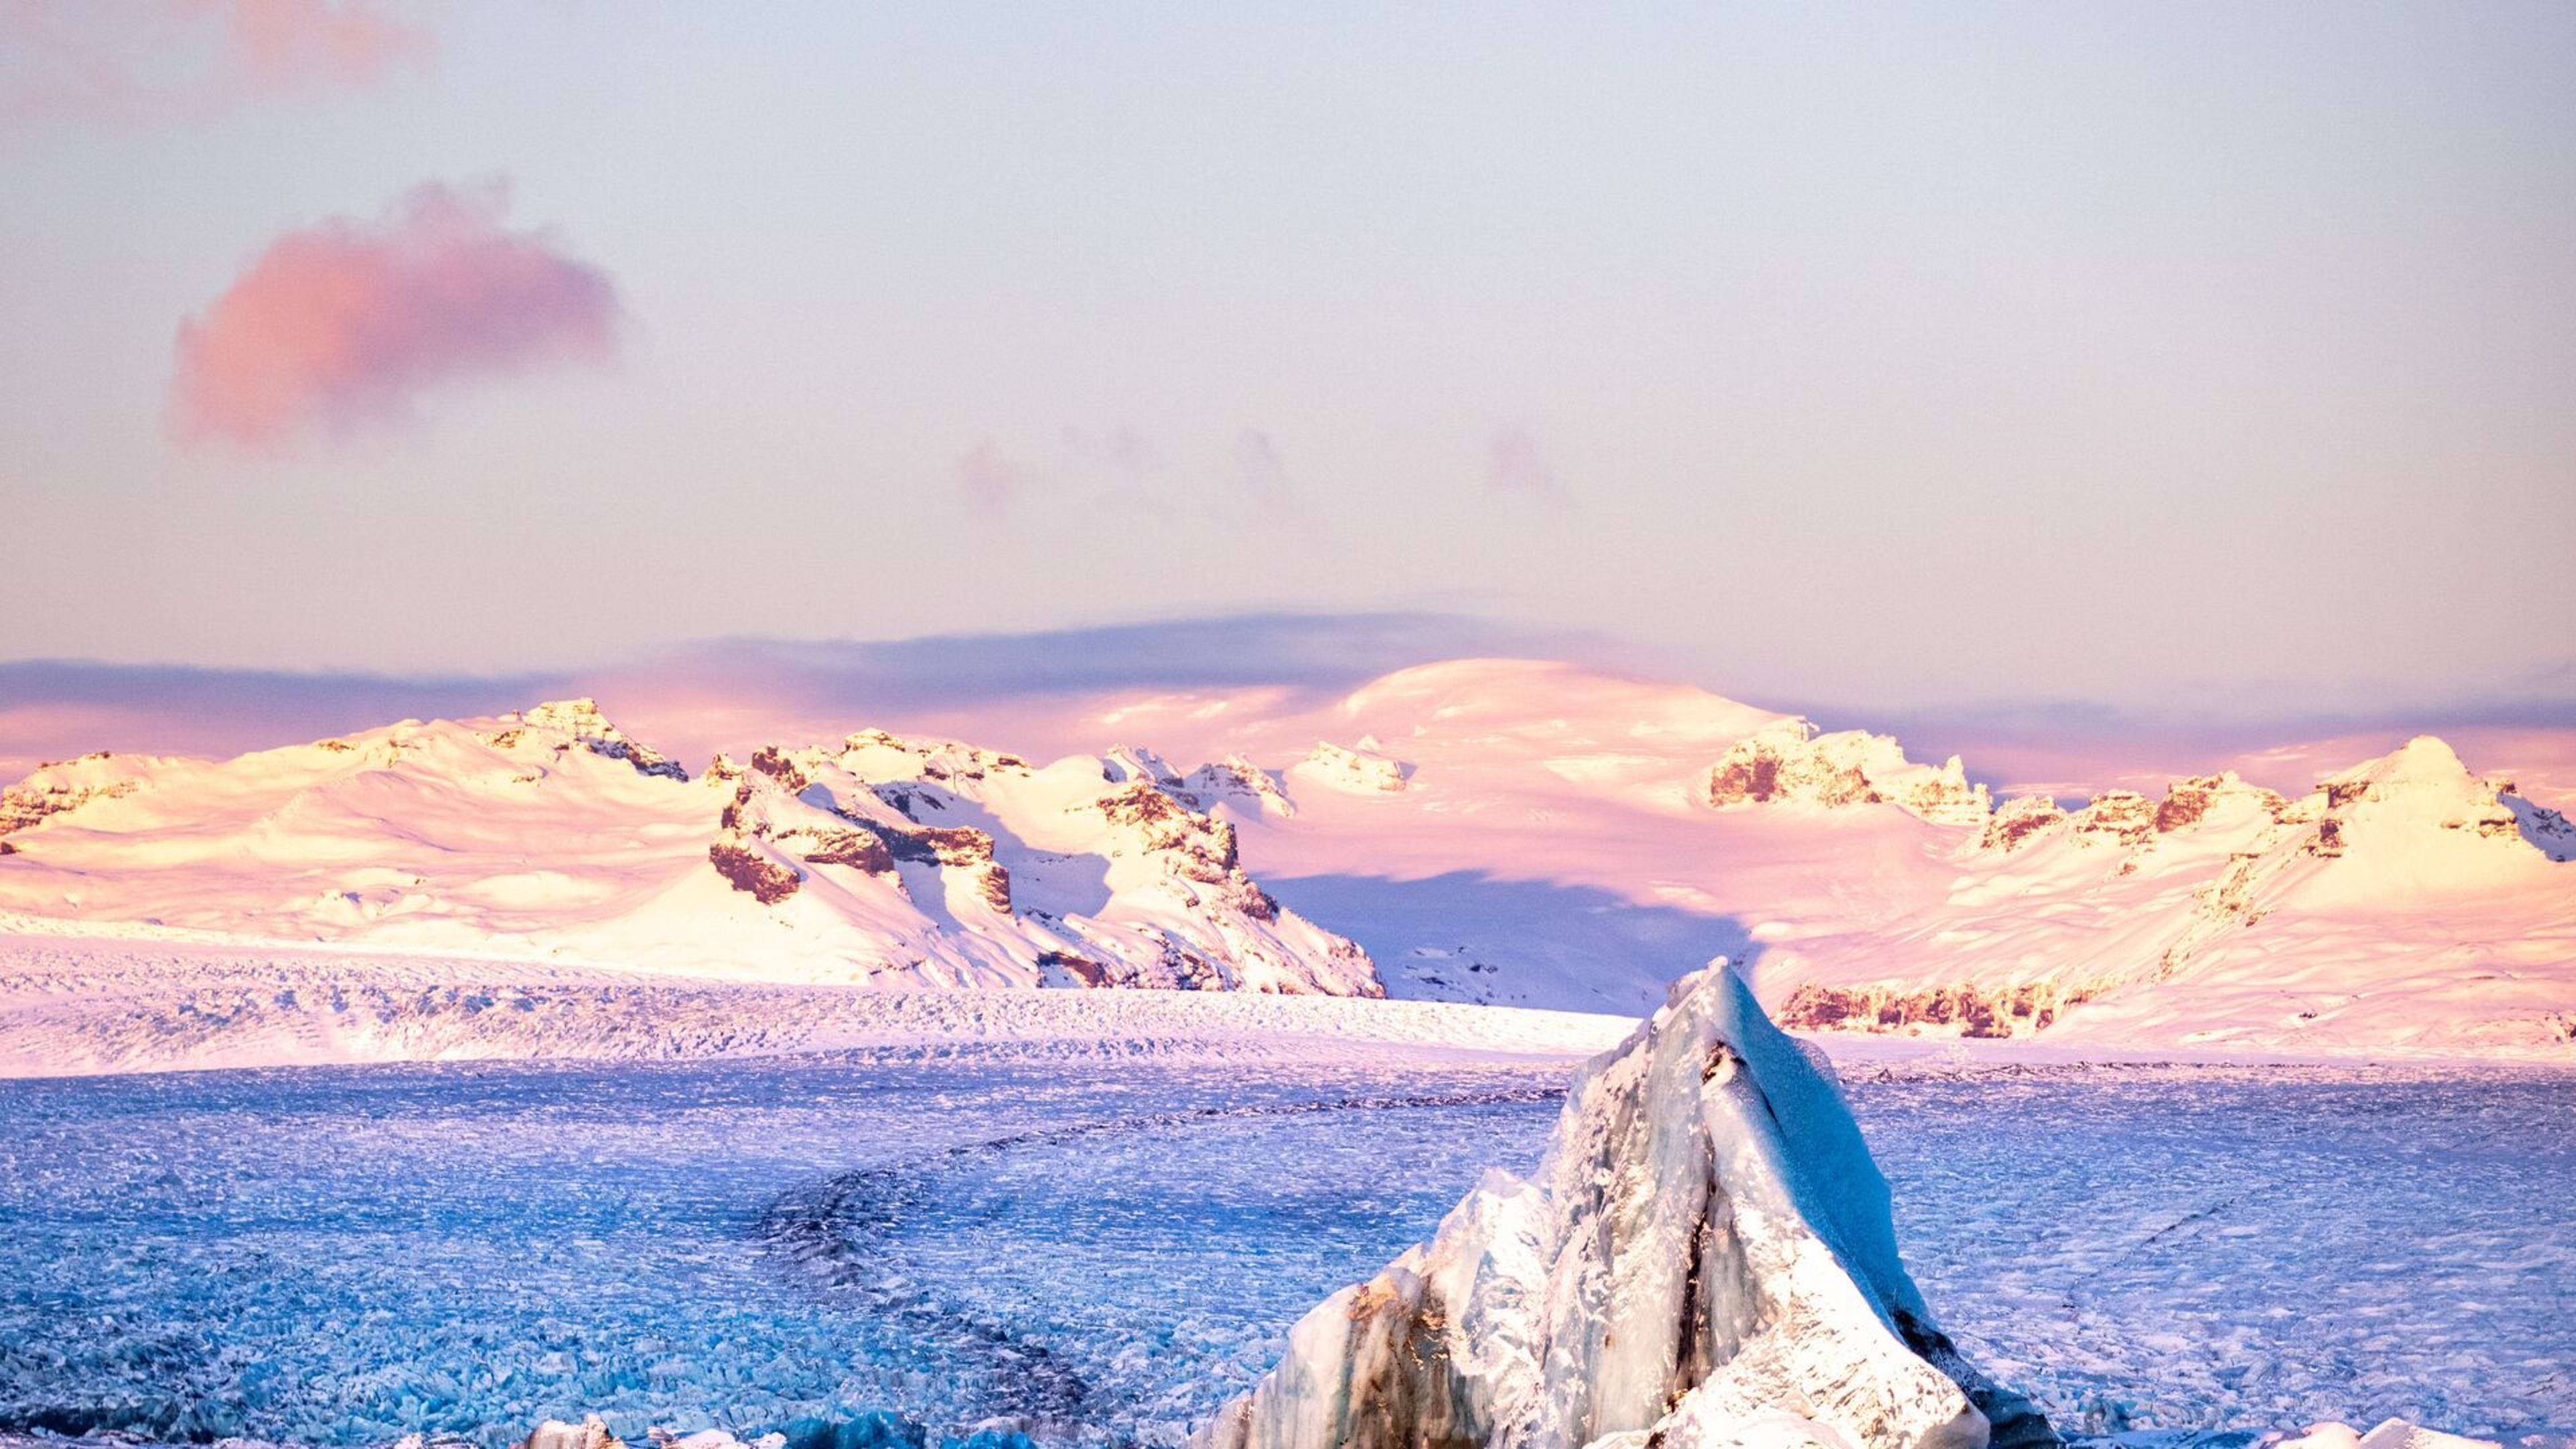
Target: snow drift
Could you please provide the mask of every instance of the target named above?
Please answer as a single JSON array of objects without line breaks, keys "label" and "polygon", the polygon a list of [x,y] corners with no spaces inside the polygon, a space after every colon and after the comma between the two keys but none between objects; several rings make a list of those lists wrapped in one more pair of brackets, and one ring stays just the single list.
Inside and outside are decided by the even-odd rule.
[{"label": "snow drift", "polygon": [[1495,1172],[1446,1218],[1432,1242],[1412,1248],[1376,1277],[1329,1297],[1292,1330],[1287,1358],[1198,1435],[1199,1449],[1319,1449],[1323,1446],[1498,1445],[1513,1446],[1811,1444],[1899,1449],[2020,1449],[2057,1442],[2035,1407],[1977,1374],[1942,1335],[1898,1258],[1887,1188],[1831,1078],[1765,1017],[1740,979],[1722,961],[1676,984],[1667,1005],[1619,1049],[1579,1075],[1536,1183]]}]

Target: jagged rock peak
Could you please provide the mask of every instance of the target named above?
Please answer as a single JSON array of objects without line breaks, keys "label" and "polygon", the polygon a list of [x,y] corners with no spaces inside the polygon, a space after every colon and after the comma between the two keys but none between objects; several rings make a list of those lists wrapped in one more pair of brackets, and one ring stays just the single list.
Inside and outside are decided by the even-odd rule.
[{"label": "jagged rock peak", "polygon": [[2448,743],[2435,736],[2421,734],[2389,754],[2327,777],[2300,807],[2304,816],[2318,821],[2317,854],[2339,855],[2359,844],[2376,850],[2400,847],[2407,839],[2478,842],[2479,858],[2507,859],[2490,853],[2498,844],[2515,851],[2527,846],[2553,862],[2576,858],[2576,832],[2561,815],[2520,797],[2510,781],[2490,781],[2473,774]]},{"label": "jagged rock peak", "polygon": [[2438,736],[2419,734],[2389,754],[2369,760],[2323,779],[2318,786],[2332,809],[2369,800],[2385,800],[2406,795],[2440,793],[2467,797],[2490,793],[2492,789],[2472,773],[2451,746]]},{"label": "jagged rock peak", "polygon": [[2009,853],[2028,842],[2030,838],[2067,820],[2067,812],[2049,795],[2031,795],[2006,800],[1989,818],[1978,840],[1978,849]]},{"label": "jagged rock peak", "polygon": [[2061,825],[2077,846],[2115,846],[2132,852],[2151,848],[2159,837],[2195,830],[2214,820],[2240,821],[2252,815],[2278,823],[2293,814],[2289,802],[2275,792],[2245,782],[2233,772],[2174,778],[2159,799],[2126,788],[2102,791],[2073,813],[2062,810],[2047,796],[2018,797],[2000,806],[1979,837],[1978,849],[2010,852]]},{"label": "jagged rock peak", "polygon": [[1750,1443],[1896,1449],[2036,1449],[2059,1442],[2036,1408],[1977,1373],[1938,1328],[1897,1255],[1889,1192],[1826,1068],[1771,1024],[1723,961],[1678,982],[1668,1003],[1625,1044],[1578,1074],[1535,1183],[1494,1171],[1448,1216],[1431,1242],[1409,1250],[1375,1278],[1333,1295],[1294,1326],[1281,1364],[1199,1433],[1197,1449],[1302,1449],[1315,1445],[1665,1446],[1694,1449]]},{"label": "jagged rock peak", "polygon": [[520,722],[538,727],[554,729],[580,737],[624,738],[603,712],[594,697],[579,697],[543,702],[517,713],[513,718]]},{"label": "jagged rock peak", "polygon": [[1200,766],[1180,781],[1180,789],[1202,810],[1229,799],[1247,801],[1260,813],[1286,818],[1296,815],[1295,804],[1272,774],[1241,754],[1230,754],[1221,761]]},{"label": "jagged rock peak", "polygon": [[1396,793],[1405,790],[1414,769],[1411,764],[1385,754],[1372,736],[1364,736],[1356,747],[1345,747],[1319,740],[1305,758],[1290,768],[1292,775],[1336,789],[1360,792]]},{"label": "jagged rock peak", "polygon": [[1934,823],[1984,826],[1993,808],[1985,787],[1968,782],[1961,759],[1955,755],[1937,767],[1910,760],[1895,737],[1854,730],[1820,734],[1810,720],[1790,717],[1737,740],[1705,775],[1704,800],[1717,809],[1776,802],[1795,802],[1834,807],[1889,803]]},{"label": "jagged rock peak", "polygon": [[[683,781],[689,780],[687,769],[649,746],[626,735],[602,712],[595,698],[584,697],[545,702],[503,718],[506,724],[554,731],[567,735],[598,755],[625,761],[640,774]],[[505,748],[516,740],[516,733],[506,727],[492,736],[489,742]]]},{"label": "jagged rock peak", "polygon": [[909,740],[876,727],[848,733],[835,751],[822,755],[860,779],[878,783],[918,778],[938,783],[974,783],[997,771],[1026,772],[1031,766],[1022,756],[946,739]]},{"label": "jagged rock peak", "polygon": [[1180,784],[1182,775],[1170,762],[1153,750],[1140,746],[1120,744],[1111,746],[1103,755],[1103,776],[1112,783],[1124,783],[1141,780],[1160,785]]},{"label": "jagged rock peak", "polygon": [[2514,782],[2507,780],[2498,784],[2498,802],[2518,819],[2524,839],[2554,862],[2564,863],[2576,859],[2576,824],[2560,811],[2539,805],[2520,794]]},{"label": "jagged rock peak", "polygon": [[2286,811],[2288,802],[2276,792],[2247,783],[2231,770],[2217,774],[2185,777],[2169,782],[2164,798],[2158,804],[2152,824],[2156,834],[2167,834],[2194,827],[2231,800],[2246,800],[2277,821]]}]

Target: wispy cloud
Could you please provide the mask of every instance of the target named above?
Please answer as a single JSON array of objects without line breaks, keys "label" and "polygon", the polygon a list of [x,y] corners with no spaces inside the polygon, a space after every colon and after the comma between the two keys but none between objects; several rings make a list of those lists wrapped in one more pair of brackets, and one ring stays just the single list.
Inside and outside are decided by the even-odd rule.
[{"label": "wispy cloud", "polygon": [[64,121],[131,125],[196,120],[245,104],[314,94],[376,90],[402,70],[425,66],[436,49],[430,31],[394,18],[367,0],[127,0],[117,4],[84,0],[0,0],[0,128]]},{"label": "wispy cloud", "polygon": [[1489,488],[1500,493],[1549,494],[1559,490],[1560,480],[1547,451],[1531,433],[1514,425],[1497,428],[1488,440],[1485,479]]},{"label": "wispy cloud", "polygon": [[[352,731],[408,717],[488,715],[564,694],[595,694],[630,731],[690,760],[771,740],[818,740],[864,725],[955,734],[1037,755],[1097,749],[1119,737],[1187,749],[1187,715],[1218,702],[1230,710],[1284,716],[1319,705],[1396,668],[1451,658],[1501,655],[1568,659],[1653,675],[1611,640],[1428,610],[1355,614],[1259,613],[1103,625],[1014,634],[965,634],[894,640],[711,639],[675,645],[647,656],[575,670],[473,677],[288,672],[48,661],[0,662],[0,784],[44,760],[100,749],[225,754]],[[2375,716],[2162,717],[2069,700],[1909,708],[1757,698],[1748,702],[1810,714],[1826,727],[1893,731],[1918,759],[1961,753],[1972,775],[2009,792],[2083,796],[2115,785],[2159,791],[2170,777],[2229,768],[2288,792],[2427,730],[2446,736],[2475,770],[2518,778],[2525,792],[2554,807],[2576,803],[2576,701],[2553,695],[2429,705]]]},{"label": "wispy cloud", "polygon": [[959,458],[954,468],[954,480],[959,496],[971,511],[992,518],[1007,516],[1017,505],[1033,477],[1028,466],[1008,456],[990,438],[980,440]]},{"label": "wispy cloud", "polygon": [[566,692],[568,681],[561,675],[411,676],[115,664],[65,660],[0,661],[0,784],[16,778],[42,761],[72,757],[95,750],[223,755],[341,734],[403,719],[488,714]]},{"label": "wispy cloud", "polygon": [[600,362],[613,355],[620,310],[614,285],[600,268],[565,255],[549,231],[506,228],[507,189],[497,182],[462,189],[433,183],[416,188],[375,221],[338,217],[278,237],[204,313],[181,323],[170,425],[182,443],[217,441],[274,451],[316,433],[335,436],[409,420],[418,394],[443,384],[563,361]]},{"label": "wispy cloud", "polygon": [[1544,635],[1455,614],[1399,611],[1351,615],[1270,613],[1128,623],[1015,634],[934,636],[890,641],[717,639],[675,645],[646,657],[569,671],[482,676],[382,676],[48,660],[0,662],[0,784],[47,760],[99,749],[221,755],[343,733],[408,717],[489,715],[565,694],[594,694],[630,730],[688,758],[774,739],[822,738],[866,724],[973,731],[982,743],[1037,751],[1097,748],[1108,742],[1085,701],[1095,696],[1277,688],[1283,699],[1317,699],[1403,666],[1470,654],[1576,654],[1588,646],[1574,635]]},{"label": "wispy cloud", "polygon": [[1285,504],[1290,492],[1290,480],[1281,448],[1271,433],[1260,428],[1244,427],[1238,432],[1233,449],[1232,461],[1236,481],[1245,492],[1256,500],[1272,504]]}]

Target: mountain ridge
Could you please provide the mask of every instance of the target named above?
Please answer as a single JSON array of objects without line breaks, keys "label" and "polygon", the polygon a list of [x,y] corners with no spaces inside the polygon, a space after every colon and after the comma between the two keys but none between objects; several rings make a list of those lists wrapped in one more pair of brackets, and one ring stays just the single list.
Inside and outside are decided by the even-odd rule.
[{"label": "mountain ridge", "polygon": [[871,729],[689,770],[621,731],[592,700],[554,701],[496,719],[399,724],[223,761],[100,755],[43,767],[0,794],[0,910],[64,919],[151,921],[276,938],[551,954],[702,975],[936,986],[1124,986],[1377,994],[1622,1012],[1651,1004],[1671,975],[1717,953],[1744,960],[1770,1007],[1806,1029],[2332,1051],[2411,1045],[2576,1054],[2576,869],[2576,827],[2426,736],[2289,797],[2225,773],[2174,778],[2159,795],[2109,789],[2071,810],[2045,795],[1994,800],[1957,759],[1919,764],[1891,736],[1836,730],[1699,691],[1546,662],[1463,660],[1399,670],[1316,708],[1251,717],[1244,747],[1186,769],[1141,742],[1039,764],[1004,751]]}]

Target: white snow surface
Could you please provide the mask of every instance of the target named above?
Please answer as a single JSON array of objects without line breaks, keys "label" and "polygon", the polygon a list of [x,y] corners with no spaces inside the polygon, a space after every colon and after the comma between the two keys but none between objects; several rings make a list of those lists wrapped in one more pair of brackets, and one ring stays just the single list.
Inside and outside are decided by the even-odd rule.
[{"label": "white snow surface", "polygon": [[1888,1188],[1830,1076],[1766,1019],[1741,981],[1721,962],[1676,984],[1671,1001],[1619,1049],[1578,1076],[1535,1182],[1495,1171],[1444,1220],[1437,1235],[1371,1279],[1327,1298],[1292,1329],[1286,1358],[1193,1441],[1203,1449],[1270,1449],[1482,1443],[1513,1449],[1570,1449],[1584,1445],[1814,1445],[1884,1449],[1966,1449],[2056,1442],[2035,1409],[1970,1369],[1938,1330],[1898,1255]]},{"label": "white snow surface", "polygon": [[697,780],[620,733],[589,701],[565,701],[496,720],[414,722],[221,762],[98,755],[39,769],[0,800],[10,853],[0,857],[0,908],[77,921],[158,924],[281,939],[572,958],[744,979],[852,982],[896,988],[1094,984],[1374,995],[1380,986],[1364,951],[1273,902],[1237,865],[1233,830],[1134,775],[1133,759],[1070,758],[1040,769],[1004,753],[862,732],[826,748],[759,752],[746,767],[722,761]]},{"label": "white snow surface", "polygon": [[[1837,731],[1695,689],[1536,661],[1464,660],[1399,671],[1316,708],[1278,697],[1135,699],[1101,711],[1101,738],[1139,741],[1042,765],[966,744],[861,733],[690,779],[578,700],[502,720],[410,724],[225,761],[95,756],[39,770],[0,800],[0,911],[112,931],[162,926],[445,956],[492,954],[751,981],[950,987],[1106,984],[1364,994],[1639,1014],[1680,970],[1720,953],[1743,962],[1763,1000],[1793,1028],[1943,1040],[1995,1036],[2063,1052],[2576,1060],[2576,827],[2426,736],[2288,798],[2228,776],[2187,778],[2154,795],[2112,791],[2071,813],[2042,798],[1992,804],[1966,762],[1916,763],[1887,735]],[[866,836],[903,857],[876,862]]]},{"label": "white snow surface", "polygon": [[145,937],[31,933],[29,920],[0,917],[0,1078],[388,1061],[721,1059],[896,1050],[909,1054],[967,1048],[1015,1056],[1176,1062],[1321,1061],[1411,1062],[1579,1059],[1616,1042],[1634,1023],[1614,1015],[1243,992],[899,991],[837,985],[694,978],[518,959],[231,941],[172,930]]}]

